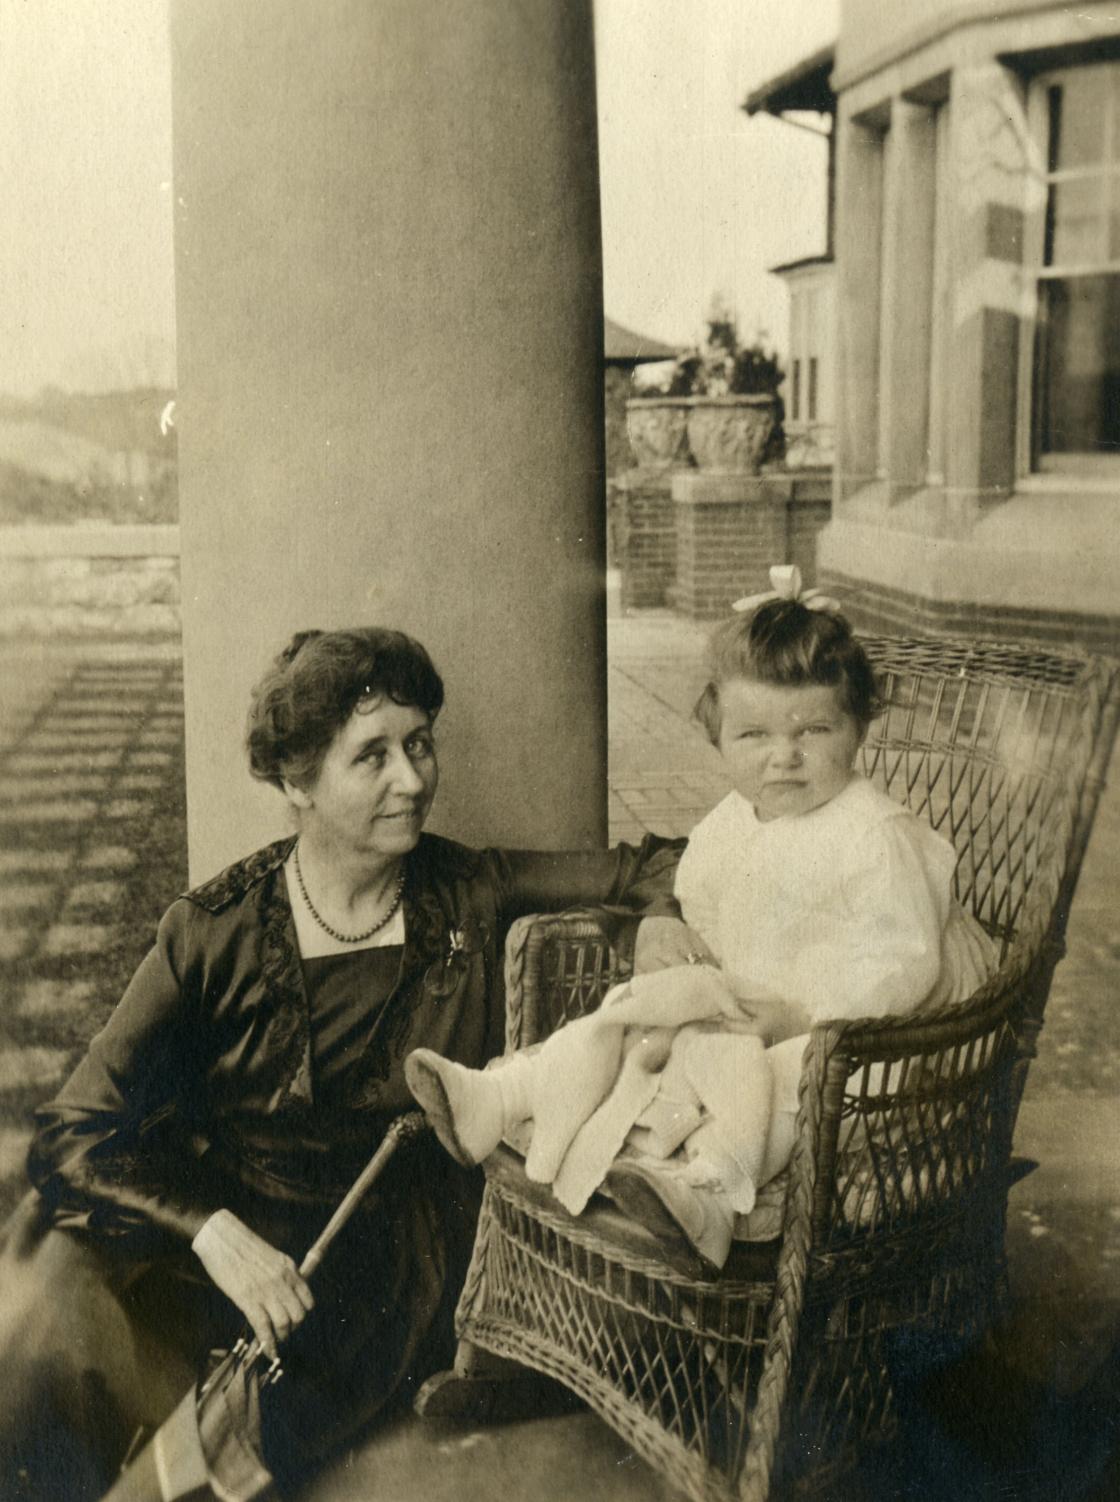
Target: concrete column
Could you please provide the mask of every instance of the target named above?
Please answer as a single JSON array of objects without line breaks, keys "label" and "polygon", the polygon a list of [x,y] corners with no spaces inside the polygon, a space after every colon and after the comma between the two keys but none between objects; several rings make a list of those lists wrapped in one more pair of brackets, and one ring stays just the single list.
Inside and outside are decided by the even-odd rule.
[{"label": "concrete column", "polygon": [[554,846],[600,843],[606,830],[600,241],[590,0],[172,0],[188,803],[192,877],[199,878],[283,829],[280,798],[250,783],[241,744],[250,684],[293,629],[379,621],[419,635],[447,677],[448,703],[439,735],[444,779],[431,826],[468,841]]},{"label": "concrete column", "polygon": [[835,499],[838,505],[874,479],[877,470],[883,130],[853,121],[841,106],[836,125],[837,134],[836,433]]},{"label": "concrete column", "polygon": [[1038,179],[1039,164],[1031,161],[1023,87],[1008,70],[992,60],[960,68],[953,73],[949,131],[952,188],[946,207],[951,220],[953,287],[945,397],[948,434],[945,470],[950,511],[958,535],[964,535],[989,506],[1006,498],[1014,486],[1021,322],[1028,313],[1027,288],[1022,267],[1024,223],[1028,197]]},{"label": "concrete column", "polygon": [[935,115],[931,109],[897,98],[892,102],[891,125],[886,145],[891,160],[887,176],[890,191],[883,205],[884,263],[890,274],[883,277],[882,342],[880,393],[884,468],[892,501],[923,485],[928,467],[930,367],[936,165]]}]

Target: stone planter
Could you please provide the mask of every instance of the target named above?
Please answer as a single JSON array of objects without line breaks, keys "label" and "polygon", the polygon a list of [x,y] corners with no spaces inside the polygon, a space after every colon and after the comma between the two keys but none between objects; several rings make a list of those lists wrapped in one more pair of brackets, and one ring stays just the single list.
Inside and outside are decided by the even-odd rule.
[{"label": "stone planter", "polygon": [[727,473],[758,474],[777,419],[777,399],[772,394],[690,397],[687,424],[688,443],[695,463],[702,470]]},{"label": "stone planter", "polygon": [[629,441],[638,466],[653,470],[662,470],[688,463],[688,425],[690,399],[677,397],[630,398],[626,405],[626,419]]}]

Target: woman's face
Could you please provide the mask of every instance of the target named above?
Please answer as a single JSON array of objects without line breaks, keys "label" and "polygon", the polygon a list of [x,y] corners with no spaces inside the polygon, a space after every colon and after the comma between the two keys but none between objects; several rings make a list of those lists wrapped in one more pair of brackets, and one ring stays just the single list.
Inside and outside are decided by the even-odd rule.
[{"label": "woman's face", "polygon": [[764,822],[780,817],[803,814],[831,800],[847,785],[864,735],[862,727],[845,706],[839,687],[828,685],[783,686],[737,678],[720,685],[721,729],[719,747],[739,792],[753,805],[758,819]]},{"label": "woman's face", "polygon": [[364,702],[337,733],[327,751],[315,782],[305,790],[287,786],[289,796],[303,812],[302,833],[314,835],[336,848],[377,857],[402,856],[415,847],[438,786],[438,769],[430,719],[424,710],[382,697]]}]

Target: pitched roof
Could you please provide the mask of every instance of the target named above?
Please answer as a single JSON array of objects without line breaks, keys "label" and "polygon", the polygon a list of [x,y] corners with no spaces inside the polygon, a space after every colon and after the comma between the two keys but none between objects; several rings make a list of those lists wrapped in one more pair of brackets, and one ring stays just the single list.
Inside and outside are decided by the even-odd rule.
[{"label": "pitched roof", "polygon": [[608,317],[604,317],[604,358],[606,362],[634,364],[675,358],[680,351],[676,348],[631,331]]},{"label": "pitched roof", "polygon": [[805,110],[830,114],[835,108],[835,96],[829,83],[835,60],[835,43],[822,48],[758,87],[748,95],[742,107],[750,116],[763,111],[778,115],[790,110]]}]

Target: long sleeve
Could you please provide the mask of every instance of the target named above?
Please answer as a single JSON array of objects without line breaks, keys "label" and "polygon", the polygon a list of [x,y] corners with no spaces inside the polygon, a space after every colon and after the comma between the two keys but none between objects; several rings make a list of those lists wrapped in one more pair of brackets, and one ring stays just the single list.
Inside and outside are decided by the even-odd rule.
[{"label": "long sleeve", "polygon": [[191,919],[189,903],[178,902],[164,915],[155,945],[139,967],[115,1011],[57,1097],[36,1111],[37,1128],[28,1160],[29,1175],[60,1224],[119,1238],[162,1232],[189,1242],[215,1208],[191,1144],[189,1122],[192,1085],[198,1078],[196,1048],[201,1030],[182,970],[185,938]]},{"label": "long sleeve", "polygon": [[679,863],[674,888],[684,921],[704,942],[722,964],[727,958],[722,918],[724,896],[742,885],[738,874],[741,853],[747,848],[759,827],[752,808],[737,792],[731,792],[695,826]]},{"label": "long sleeve", "polygon": [[607,851],[573,852],[497,851],[491,853],[498,867],[503,911],[510,917],[534,911],[556,911],[581,904],[617,909],[621,915],[632,914],[678,916],[679,910],[673,894],[674,875],[685,841],[647,834],[638,847],[623,843]]},{"label": "long sleeve", "polygon": [[953,857],[951,849],[912,819],[904,816],[885,820],[869,831],[852,851],[844,881],[842,905],[813,912],[805,922],[805,942],[787,956],[786,981],[790,998],[801,1003],[816,1021],[901,1014],[920,1004],[936,984],[942,964],[942,938],[949,910]]}]

